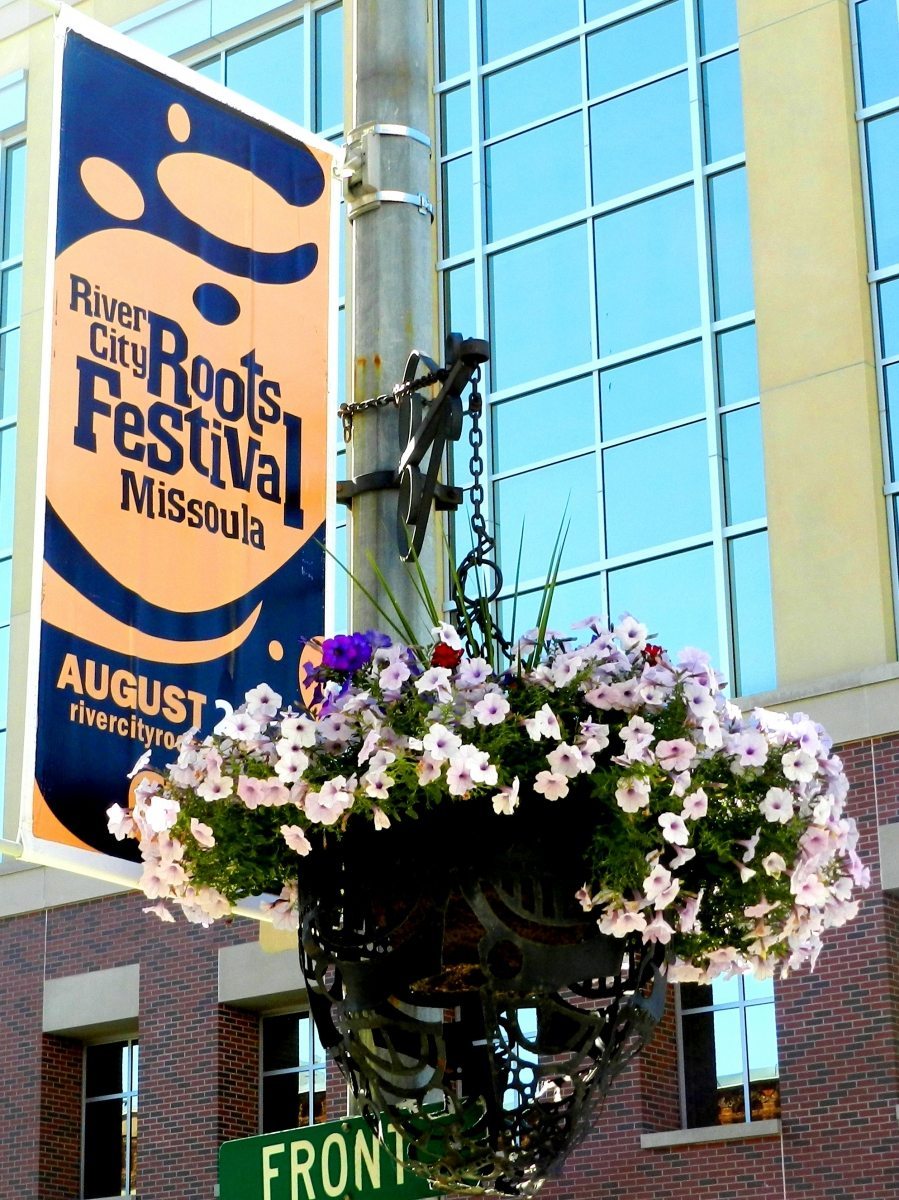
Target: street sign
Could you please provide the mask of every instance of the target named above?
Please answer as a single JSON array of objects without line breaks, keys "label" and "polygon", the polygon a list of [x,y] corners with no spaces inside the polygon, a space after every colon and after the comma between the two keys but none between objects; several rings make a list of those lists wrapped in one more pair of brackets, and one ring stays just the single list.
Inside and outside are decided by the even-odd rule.
[{"label": "street sign", "polygon": [[219,1150],[219,1200],[349,1200],[422,1200],[435,1194],[428,1181],[403,1168],[405,1146],[398,1131],[388,1125],[389,1150],[382,1146],[362,1117],[349,1118],[224,1143]]}]

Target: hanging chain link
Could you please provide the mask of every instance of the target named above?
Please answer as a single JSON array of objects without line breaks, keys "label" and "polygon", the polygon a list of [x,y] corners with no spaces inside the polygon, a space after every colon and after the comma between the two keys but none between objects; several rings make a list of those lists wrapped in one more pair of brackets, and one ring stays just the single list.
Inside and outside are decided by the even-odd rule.
[{"label": "hanging chain link", "polygon": [[[470,523],[476,543],[457,567],[456,574],[455,601],[458,614],[457,630],[466,642],[470,654],[485,654],[491,643],[500,647],[506,656],[511,659],[511,646],[503,636],[494,617],[493,608],[502,588],[503,578],[496,556],[496,540],[488,531],[483,509],[485,494],[482,478],[484,470],[483,448],[484,434],[481,424],[483,400],[478,387],[482,371],[478,367],[472,375],[468,414],[471,419],[469,442],[471,450],[469,465],[472,483],[468,491],[472,509]],[[467,578],[474,571],[477,587],[476,593],[473,597],[466,593]],[[483,577],[484,570],[493,574],[493,586],[487,589]],[[480,643],[473,638],[475,630],[480,634]]]},{"label": "hanging chain link", "polygon": [[391,392],[378,395],[359,402],[345,402],[338,407],[338,414],[342,423],[345,443],[349,443],[352,436],[353,419],[356,414],[369,410],[392,405],[399,405],[403,399],[423,389],[445,381],[448,372],[444,367],[405,383],[396,385]]}]

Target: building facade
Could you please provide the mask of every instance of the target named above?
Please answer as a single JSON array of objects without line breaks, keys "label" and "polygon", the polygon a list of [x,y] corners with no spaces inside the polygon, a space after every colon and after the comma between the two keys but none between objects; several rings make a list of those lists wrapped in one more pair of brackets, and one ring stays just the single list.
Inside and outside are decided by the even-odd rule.
[{"label": "building facade", "polygon": [[[770,983],[731,980],[673,990],[656,1040],[618,1082],[586,1139],[545,1191],[559,1200],[799,1200],[886,1200],[899,1194],[899,718],[896,390],[899,366],[899,9],[889,0],[433,0],[434,288],[442,327],[488,338],[485,499],[507,584],[499,608],[508,621],[517,578],[517,620],[528,626],[561,520],[571,517],[552,622],[559,627],[593,612],[634,612],[665,646],[700,645],[711,651],[741,703],[809,711],[840,743],[872,882],[858,921],[832,935],[814,974]],[[198,1199],[215,1195],[217,1149],[224,1140],[346,1114],[346,1087],[323,1056],[304,1005],[294,946],[250,920],[211,930],[156,922],[132,892],[7,858],[0,861],[0,1142],[0,1200]],[[4,837],[14,841],[21,780],[38,410],[49,188],[52,22],[43,4],[14,0],[0,8],[0,715],[6,786]],[[337,142],[344,136],[344,95],[352,70],[348,15],[334,0],[84,0],[81,11]],[[456,483],[470,483],[467,450],[453,464]],[[346,558],[345,521],[336,521],[335,555]],[[457,553],[467,549],[464,509],[455,532]],[[337,591],[334,627],[345,621],[345,595]]]}]

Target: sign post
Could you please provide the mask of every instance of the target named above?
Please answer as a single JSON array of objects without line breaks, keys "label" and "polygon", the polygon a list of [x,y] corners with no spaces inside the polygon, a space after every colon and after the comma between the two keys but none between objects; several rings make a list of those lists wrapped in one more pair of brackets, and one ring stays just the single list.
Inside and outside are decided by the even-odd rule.
[{"label": "sign post", "polygon": [[387,1137],[392,1153],[381,1144],[362,1117],[354,1117],[224,1143],[219,1150],[219,1200],[403,1200],[422,1200],[435,1194],[428,1181],[403,1167],[404,1145],[399,1133],[390,1126]]}]

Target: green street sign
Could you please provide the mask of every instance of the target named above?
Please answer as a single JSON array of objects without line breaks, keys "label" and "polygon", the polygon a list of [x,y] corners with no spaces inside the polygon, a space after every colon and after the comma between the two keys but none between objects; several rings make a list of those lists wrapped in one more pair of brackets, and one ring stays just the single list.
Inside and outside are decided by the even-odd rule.
[{"label": "green street sign", "polygon": [[403,1168],[404,1145],[399,1132],[388,1125],[391,1153],[382,1146],[362,1117],[348,1118],[224,1143],[219,1150],[219,1200],[422,1200],[435,1194],[428,1181]]}]

